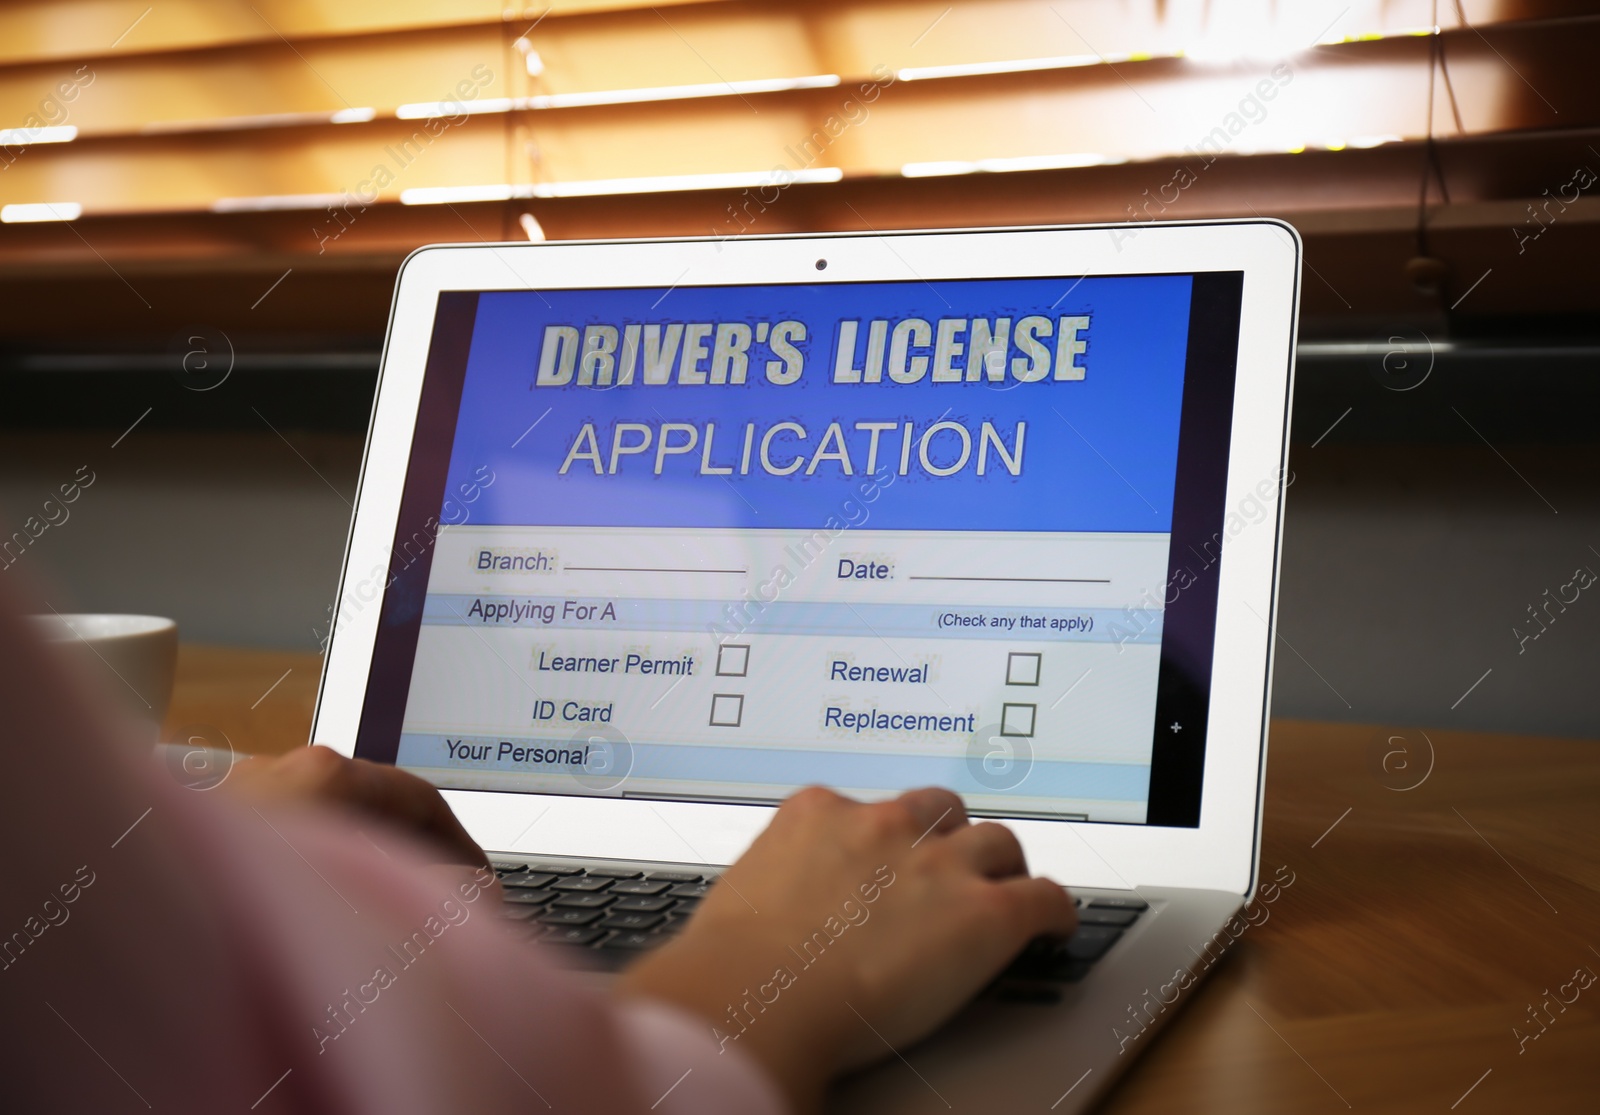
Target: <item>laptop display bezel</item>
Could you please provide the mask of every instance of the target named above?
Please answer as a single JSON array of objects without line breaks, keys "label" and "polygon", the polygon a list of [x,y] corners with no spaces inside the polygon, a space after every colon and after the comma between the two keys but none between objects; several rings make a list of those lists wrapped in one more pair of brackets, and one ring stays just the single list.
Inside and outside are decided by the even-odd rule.
[{"label": "laptop display bezel", "polygon": [[[417,418],[440,292],[451,290],[568,289],[777,282],[844,282],[1240,271],[1244,277],[1225,507],[1261,503],[1262,481],[1283,476],[1299,277],[1299,238],[1287,224],[1260,220],[1156,225],[980,230],[688,240],[439,246],[416,251],[401,267],[312,737],[348,755],[354,751]],[[1082,887],[1189,886],[1249,893],[1255,873],[1282,508],[1281,486],[1273,486],[1264,517],[1226,540],[1226,557],[1218,566],[1218,609],[1199,827],[1186,828],[1012,819],[1034,869]],[[771,807],[456,790],[446,796],[475,838],[495,851],[729,863],[765,823]]]}]

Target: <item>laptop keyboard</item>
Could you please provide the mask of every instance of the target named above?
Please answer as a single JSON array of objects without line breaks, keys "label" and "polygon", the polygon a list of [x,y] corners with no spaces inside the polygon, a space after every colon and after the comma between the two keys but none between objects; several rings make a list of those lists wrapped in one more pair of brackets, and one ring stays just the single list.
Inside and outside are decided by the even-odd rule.
[{"label": "laptop keyboard", "polygon": [[591,959],[611,968],[669,939],[683,925],[713,881],[703,874],[671,871],[646,872],[638,869],[497,861],[493,864],[503,889],[502,917],[528,925],[530,938],[593,951]]},{"label": "laptop keyboard", "polygon": [[1039,939],[1030,943],[996,981],[1003,998],[1017,992],[1016,981],[1071,983],[1080,981],[1148,908],[1148,902],[1131,895],[1077,898],[1079,928],[1067,939]]},{"label": "laptop keyboard", "polygon": [[[685,924],[716,877],[682,871],[649,871],[620,867],[583,867],[569,864],[493,862],[504,892],[503,918],[528,925],[530,939],[583,949],[598,966],[614,968],[671,938]],[[1079,928],[1067,939],[1040,939],[1030,943],[994,983],[1001,999],[1052,999],[1048,984],[1080,982],[1148,908],[1148,903],[1134,894],[1077,898]]]}]

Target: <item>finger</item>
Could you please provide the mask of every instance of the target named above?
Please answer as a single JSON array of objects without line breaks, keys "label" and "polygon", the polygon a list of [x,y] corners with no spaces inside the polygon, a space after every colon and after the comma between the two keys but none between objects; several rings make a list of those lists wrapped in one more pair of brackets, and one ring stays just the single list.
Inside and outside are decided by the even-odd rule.
[{"label": "finger", "polygon": [[935,833],[947,833],[966,825],[968,820],[962,800],[953,792],[940,788],[929,787],[909,791],[901,795],[898,800],[912,815],[920,839]]},{"label": "finger", "polygon": [[342,772],[342,783],[327,797],[344,805],[362,810],[425,839],[447,852],[452,860],[475,866],[487,866],[487,857],[466,832],[433,785],[411,773],[389,765],[355,759]]},{"label": "finger", "polygon": [[835,809],[844,804],[851,804],[848,799],[829,788],[818,785],[809,785],[790,795],[780,806],[780,812],[803,813]]},{"label": "finger", "polygon": [[281,755],[248,757],[235,762],[228,772],[230,789],[264,797],[293,801],[317,800],[334,797],[337,784],[351,761],[321,745],[296,749]]},{"label": "finger", "polygon": [[450,861],[487,867],[487,858],[466,832],[434,786],[414,775],[389,765],[345,757],[322,745],[298,749],[279,757],[249,759],[235,765],[238,789],[284,801],[303,803],[315,801],[365,814],[416,835],[447,852]]},{"label": "finger", "polygon": [[1078,917],[1074,900],[1064,887],[1050,879],[1042,877],[1021,877],[1001,880],[995,884],[1013,904],[1016,911],[1014,927],[1020,935],[1019,942],[1043,935],[1067,937],[1077,928]]},{"label": "finger", "polygon": [[991,879],[1027,874],[1025,856],[1018,840],[1010,830],[993,821],[965,827],[945,838],[946,844],[979,873]]},{"label": "finger", "polygon": [[433,785],[400,768],[357,758],[343,761],[334,771],[326,771],[314,789],[322,800],[367,814],[427,840],[444,849],[454,861],[475,865],[489,864],[484,853],[472,840]]},{"label": "finger", "polygon": [[[278,787],[310,794],[319,794],[337,783],[352,761],[322,744],[307,747],[298,748],[276,757],[261,757],[261,771],[275,781]],[[239,765],[246,770],[252,769],[249,762]]]}]

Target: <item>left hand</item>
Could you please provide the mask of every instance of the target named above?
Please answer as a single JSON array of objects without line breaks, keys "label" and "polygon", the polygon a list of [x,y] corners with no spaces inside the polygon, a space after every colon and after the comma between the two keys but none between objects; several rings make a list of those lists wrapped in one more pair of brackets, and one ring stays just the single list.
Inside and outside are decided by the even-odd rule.
[{"label": "left hand", "polygon": [[235,763],[225,784],[240,796],[283,803],[316,803],[340,807],[402,829],[429,842],[446,855],[447,862],[487,868],[489,862],[483,850],[472,840],[435,787],[421,778],[391,765],[347,758],[321,745],[297,749],[281,756],[247,758]]}]

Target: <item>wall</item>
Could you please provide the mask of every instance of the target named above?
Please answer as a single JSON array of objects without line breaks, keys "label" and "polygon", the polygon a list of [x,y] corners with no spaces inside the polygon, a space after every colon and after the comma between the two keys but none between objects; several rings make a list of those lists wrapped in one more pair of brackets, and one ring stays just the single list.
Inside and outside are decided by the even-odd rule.
[{"label": "wall", "polygon": [[[1594,483],[1600,456],[1593,448],[1533,448],[1471,444],[1400,447],[1331,441],[1295,449],[1287,519],[1274,711],[1279,716],[1600,737],[1600,705],[1594,693],[1600,670],[1600,585],[1588,591],[1520,649],[1513,627],[1532,633],[1525,614],[1585,565],[1600,572],[1600,487]],[[63,525],[48,530],[5,576],[32,575],[57,609],[146,611],[175,616],[186,640],[315,650],[333,596],[359,461],[360,438],[349,434],[258,433],[196,434],[136,429],[113,449],[116,432],[80,434],[6,433],[0,439],[0,524],[17,524],[84,463],[96,474]]]}]

